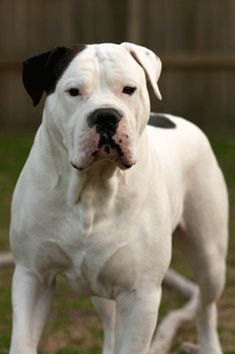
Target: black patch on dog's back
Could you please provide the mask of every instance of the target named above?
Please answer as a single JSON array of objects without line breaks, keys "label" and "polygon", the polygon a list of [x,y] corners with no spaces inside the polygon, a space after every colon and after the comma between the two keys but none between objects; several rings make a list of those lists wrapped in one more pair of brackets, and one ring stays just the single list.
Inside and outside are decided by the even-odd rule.
[{"label": "black patch on dog's back", "polygon": [[57,83],[60,78],[74,57],[87,46],[81,45],[76,45],[71,47],[58,47],[50,51],[40,54],[29,59],[23,62],[23,80],[24,86],[26,90],[32,99],[34,106],[38,104],[41,98],[44,91],[48,94],[53,93],[55,89]]},{"label": "black patch on dog's back", "polygon": [[176,124],[172,121],[166,116],[164,114],[156,113],[152,113],[151,112],[150,117],[148,124],[155,127],[168,129],[172,129],[176,128]]}]

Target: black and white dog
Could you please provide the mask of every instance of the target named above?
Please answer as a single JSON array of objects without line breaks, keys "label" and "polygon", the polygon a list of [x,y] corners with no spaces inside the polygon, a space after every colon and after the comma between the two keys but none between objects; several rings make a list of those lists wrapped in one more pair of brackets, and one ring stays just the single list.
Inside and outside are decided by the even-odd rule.
[{"label": "black and white dog", "polygon": [[161,295],[161,285],[171,259],[172,232],[179,228],[178,241],[194,272],[200,288],[197,313],[198,336],[201,354],[222,354],[217,332],[217,318],[216,301],[222,292],[224,285],[228,230],[228,209],[227,192],[222,174],[206,137],[197,127],[181,118],[168,115],[162,118],[155,116],[156,122],[172,128],[166,129],[147,126],[150,115],[150,103],[146,84],[148,79],[157,97],[161,98],[157,83],[161,70],[161,62],[151,50],[129,43],[104,44],[58,48],[30,59],[24,63],[23,81],[26,89],[36,106],[45,90],[47,94],[42,121],[28,159],[17,183],[12,203],[11,243],[16,265],[13,281],[13,330],[10,354],[36,354],[39,341],[51,304],[57,274],[63,274],[78,291],[91,295],[104,323],[105,337],[103,354],[148,354],[156,322]]}]

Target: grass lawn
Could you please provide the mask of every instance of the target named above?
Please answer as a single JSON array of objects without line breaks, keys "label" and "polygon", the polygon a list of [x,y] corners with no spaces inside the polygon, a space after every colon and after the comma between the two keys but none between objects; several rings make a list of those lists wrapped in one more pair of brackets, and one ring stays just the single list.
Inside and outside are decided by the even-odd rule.
[{"label": "grass lawn", "polygon": [[[61,277],[58,283],[53,309],[40,345],[40,353],[49,354],[95,354],[101,352],[102,334],[101,325],[97,316],[92,307],[89,299],[80,297],[69,288]],[[235,354],[235,236],[235,139],[222,139],[212,139],[212,144],[222,167],[229,187],[231,205],[230,242],[228,258],[228,268],[226,288],[222,297],[219,302],[219,330],[225,354]],[[28,137],[14,137],[0,138],[0,252],[9,249],[8,237],[9,213],[12,191],[34,138]],[[0,269],[0,354],[7,354],[9,349],[11,325],[10,286],[13,268]],[[169,310],[182,304],[183,300],[174,292],[164,289],[160,314],[160,318]],[[193,324],[189,323],[180,330],[175,342],[175,348],[183,340],[195,341],[195,329]],[[174,250],[173,267],[185,274],[190,274],[187,267],[178,251]]]}]

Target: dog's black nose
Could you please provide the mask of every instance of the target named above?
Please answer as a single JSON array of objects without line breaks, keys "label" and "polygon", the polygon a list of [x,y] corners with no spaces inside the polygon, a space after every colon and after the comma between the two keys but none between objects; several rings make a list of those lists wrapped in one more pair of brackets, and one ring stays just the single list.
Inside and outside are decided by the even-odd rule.
[{"label": "dog's black nose", "polygon": [[122,118],[122,114],[117,110],[112,108],[101,108],[103,109],[98,109],[92,112],[88,117],[88,126],[91,128],[95,126],[98,132],[102,132],[102,130],[112,130],[116,129],[117,125],[117,124],[121,119]]}]

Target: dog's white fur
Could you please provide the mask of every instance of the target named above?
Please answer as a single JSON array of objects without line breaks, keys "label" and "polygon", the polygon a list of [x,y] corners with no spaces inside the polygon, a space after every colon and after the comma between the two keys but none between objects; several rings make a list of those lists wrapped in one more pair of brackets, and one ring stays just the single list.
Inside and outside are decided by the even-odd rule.
[{"label": "dog's white fur", "polygon": [[[147,354],[156,323],[161,294],[161,285],[171,259],[171,236],[175,229],[180,230],[176,237],[194,272],[200,288],[200,301],[197,313],[198,337],[202,354],[222,354],[217,333],[216,302],[224,286],[227,241],[228,207],[226,187],[219,167],[206,137],[195,125],[178,117],[168,116],[176,125],[176,129],[162,129],[146,126],[150,111],[149,98],[146,85],[146,75],[150,81],[156,94],[160,98],[157,82],[161,68],[160,61],[150,50],[128,43],[120,45],[108,44],[90,45],[73,59],[58,82],[55,91],[47,97],[42,121],[28,159],[18,181],[13,197],[11,229],[11,244],[16,264],[13,282],[13,330],[10,354],[35,354],[51,304],[57,274],[63,274],[77,290],[91,295],[104,323],[105,336],[103,354]],[[87,118],[92,111],[105,107],[111,107],[123,113],[114,138],[116,142],[121,141],[123,157],[114,152],[110,159],[102,149],[94,162],[91,155],[97,145],[98,133],[87,125]],[[131,96],[122,93],[123,86],[134,86],[138,89]],[[72,87],[79,87],[80,97],[71,97],[67,91]],[[125,170],[126,165],[133,166]]]}]

